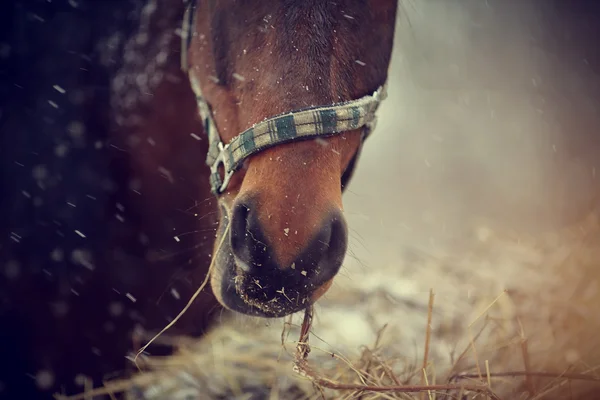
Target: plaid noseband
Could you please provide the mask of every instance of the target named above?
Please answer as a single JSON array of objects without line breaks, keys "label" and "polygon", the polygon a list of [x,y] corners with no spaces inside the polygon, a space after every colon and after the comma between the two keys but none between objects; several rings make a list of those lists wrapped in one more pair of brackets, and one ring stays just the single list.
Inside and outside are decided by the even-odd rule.
[{"label": "plaid noseband", "polygon": [[[218,195],[225,191],[232,176],[250,156],[268,148],[281,144],[299,140],[322,138],[349,131],[361,129],[361,145],[375,127],[377,110],[381,102],[386,96],[386,85],[381,86],[372,94],[359,99],[326,106],[319,106],[296,110],[265,119],[244,131],[226,144],[222,142],[212,115],[211,109],[202,94],[199,82],[188,70],[187,51],[191,41],[191,31],[195,9],[195,1],[191,0],[188,5],[184,19],[182,34],[182,69],[188,73],[191,86],[196,96],[199,114],[209,141],[209,149],[206,161],[211,171],[210,183],[213,194]],[[222,177],[218,167],[224,167],[224,176]]]}]

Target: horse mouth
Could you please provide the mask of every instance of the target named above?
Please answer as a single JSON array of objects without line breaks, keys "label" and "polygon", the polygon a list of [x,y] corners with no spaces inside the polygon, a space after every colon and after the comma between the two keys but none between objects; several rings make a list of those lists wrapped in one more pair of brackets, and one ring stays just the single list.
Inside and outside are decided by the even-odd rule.
[{"label": "horse mouth", "polygon": [[307,288],[303,290],[294,289],[298,284],[282,285],[278,288],[261,283],[260,277],[251,276],[240,269],[232,259],[222,280],[221,297],[226,307],[243,314],[268,318],[277,318],[284,317],[307,308],[312,302],[314,290]]},{"label": "horse mouth", "polygon": [[284,272],[279,285],[261,283],[261,276],[252,276],[243,271],[236,263],[226,242],[220,252],[220,260],[221,267],[217,268],[219,287],[213,287],[219,300],[227,309],[247,315],[268,318],[280,318],[304,310],[329,288],[331,282],[325,282],[321,285],[315,286],[310,284],[302,285],[295,279]]},{"label": "horse mouth", "polygon": [[283,317],[309,307],[311,298],[310,294],[304,293],[291,289],[286,290],[284,285],[279,290],[275,290],[262,286],[259,279],[249,276],[243,272],[237,274],[234,279],[236,293],[248,306],[261,312],[264,316],[273,317]]}]

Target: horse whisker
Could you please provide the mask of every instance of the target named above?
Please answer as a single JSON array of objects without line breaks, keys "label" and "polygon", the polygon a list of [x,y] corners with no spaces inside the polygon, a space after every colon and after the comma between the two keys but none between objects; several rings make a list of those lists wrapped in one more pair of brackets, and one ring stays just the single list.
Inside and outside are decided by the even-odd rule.
[{"label": "horse whisker", "polygon": [[[204,280],[200,286],[190,299],[186,305],[177,316],[145,345],[139,350],[133,360],[136,366],[139,369],[137,362],[137,358],[146,350],[151,343],[175,324],[191,306],[193,302],[198,296],[207,284],[214,269],[215,261],[218,257],[213,257],[210,264],[208,271]],[[228,232],[231,225],[227,224],[224,233],[221,238],[216,249],[215,253],[218,253],[225,242],[225,240],[228,236]]]}]

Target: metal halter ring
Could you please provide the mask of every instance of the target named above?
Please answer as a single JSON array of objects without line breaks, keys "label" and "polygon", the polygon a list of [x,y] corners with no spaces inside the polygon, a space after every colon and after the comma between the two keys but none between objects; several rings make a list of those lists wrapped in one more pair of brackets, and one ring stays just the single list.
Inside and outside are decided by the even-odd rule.
[{"label": "metal halter ring", "polygon": [[[219,150],[219,154],[218,155],[210,167],[211,174],[210,181],[211,187],[211,191],[216,195],[222,193],[226,189],[231,178],[235,172],[235,169],[230,169],[228,163],[229,159],[224,155],[229,154],[225,151],[229,146],[229,144],[223,145],[223,143],[219,141],[217,145]],[[222,180],[219,170],[219,166],[222,166],[224,171],[224,177]]]}]

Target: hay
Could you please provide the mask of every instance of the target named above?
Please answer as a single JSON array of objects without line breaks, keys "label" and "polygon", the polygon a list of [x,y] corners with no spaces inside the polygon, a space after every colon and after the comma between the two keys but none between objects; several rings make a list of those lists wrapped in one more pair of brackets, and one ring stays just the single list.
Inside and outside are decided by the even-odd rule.
[{"label": "hay", "polygon": [[[476,249],[461,261],[445,262],[454,272],[481,270],[476,280],[490,294],[484,284],[491,276],[482,267],[484,260],[496,259],[497,284],[506,288],[495,292],[495,299],[477,293],[468,304],[458,304],[460,316],[449,325],[443,319],[457,304],[441,301],[430,292],[425,309],[414,306],[403,308],[390,293],[382,297],[366,290],[360,283],[335,291],[313,310],[308,310],[301,321],[297,315],[267,326],[260,320],[226,314],[218,325],[201,340],[174,339],[176,354],[169,357],[141,357],[143,371],[126,380],[108,382],[94,393],[124,393],[127,400],[190,399],[423,399],[584,399],[600,391],[600,349],[597,333],[600,328],[600,293],[598,289],[600,229],[596,217],[591,217],[576,226],[561,232],[552,232],[540,238],[485,235],[484,251]],[[353,313],[365,315],[377,328],[372,342],[354,353],[352,340],[331,343],[319,338],[327,330],[350,337],[359,331],[349,332],[343,325],[344,318],[352,318]],[[408,356],[412,348],[405,339],[416,324],[407,317],[412,314],[422,316],[420,353]],[[94,394],[89,392],[78,396],[57,398],[75,400]],[[493,254],[506,256],[512,263],[496,258]],[[331,318],[333,309],[342,318]],[[390,323],[379,324],[383,315]],[[397,320],[406,316],[406,325]],[[360,298],[359,291],[367,292],[364,298]]]}]

